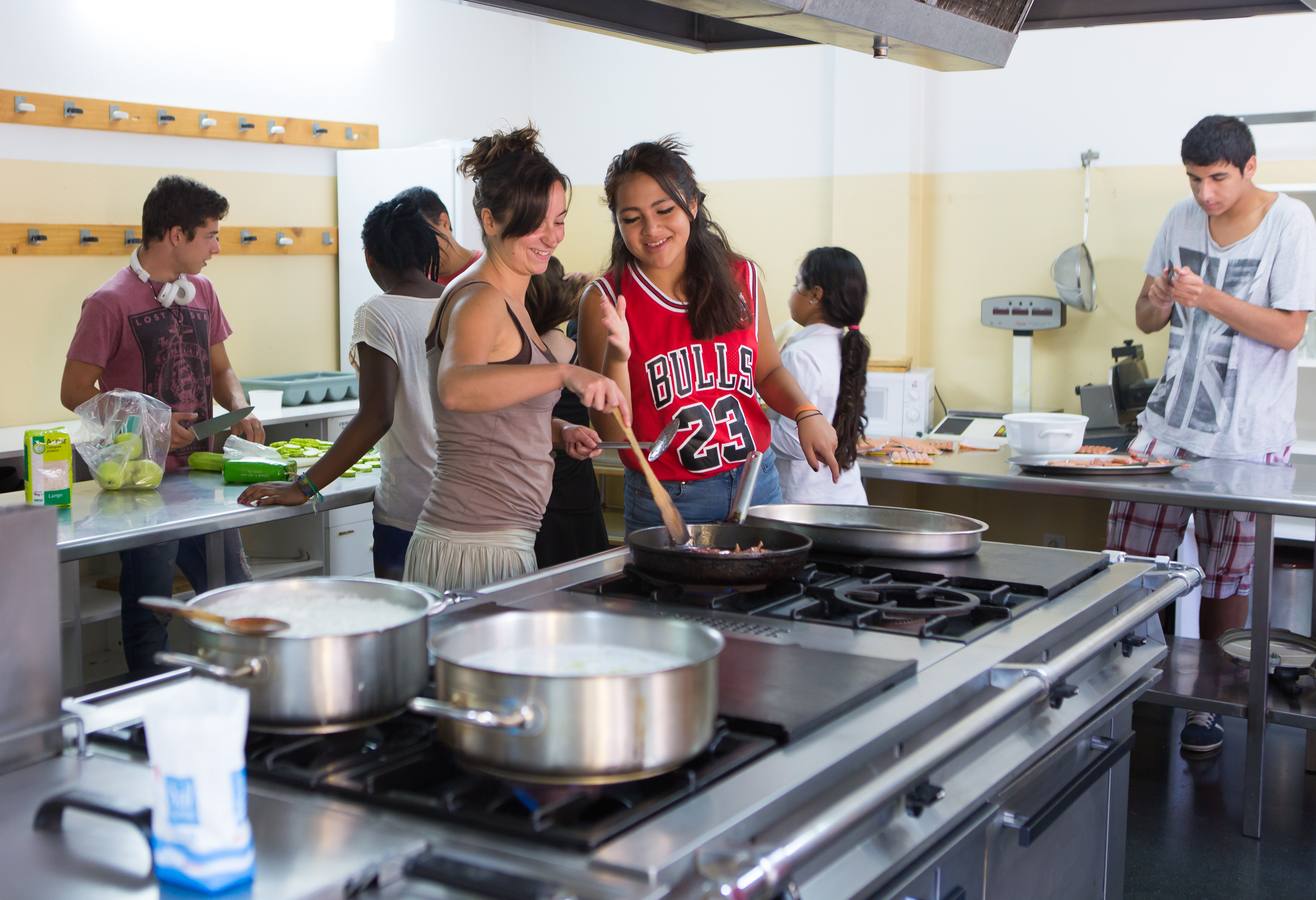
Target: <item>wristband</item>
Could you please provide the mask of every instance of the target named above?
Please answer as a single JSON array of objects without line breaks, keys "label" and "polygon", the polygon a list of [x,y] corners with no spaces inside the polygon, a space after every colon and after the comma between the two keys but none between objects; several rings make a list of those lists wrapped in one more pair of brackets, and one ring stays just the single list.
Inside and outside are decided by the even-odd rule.
[{"label": "wristband", "polygon": [[322,501],[324,499],[319,490],[306,474],[302,473],[295,478],[293,483],[304,496],[308,500]]},{"label": "wristband", "polygon": [[823,414],[817,410],[804,412],[799,418],[795,419],[797,426],[803,421],[814,416],[822,416]]},{"label": "wristband", "polygon": [[807,412],[820,413],[818,409],[815,405],[806,403],[797,407],[793,414],[792,418],[798,422],[802,414]]}]

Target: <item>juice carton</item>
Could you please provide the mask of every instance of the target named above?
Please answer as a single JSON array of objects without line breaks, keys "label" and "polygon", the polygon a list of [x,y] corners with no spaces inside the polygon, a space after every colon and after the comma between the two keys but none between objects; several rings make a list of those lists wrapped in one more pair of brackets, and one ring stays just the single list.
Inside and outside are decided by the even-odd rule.
[{"label": "juice carton", "polygon": [[73,482],[72,452],[73,446],[70,436],[61,429],[46,430],[34,429],[25,431],[23,444],[24,456],[25,498],[28,504],[68,508],[71,504],[71,490]]}]

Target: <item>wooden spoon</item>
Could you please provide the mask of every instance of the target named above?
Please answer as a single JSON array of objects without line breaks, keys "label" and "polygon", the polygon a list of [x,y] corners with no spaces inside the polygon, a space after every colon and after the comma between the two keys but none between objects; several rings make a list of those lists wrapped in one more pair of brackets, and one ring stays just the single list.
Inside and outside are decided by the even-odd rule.
[{"label": "wooden spoon", "polygon": [[280,632],[290,628],[290,624],[284,621],[272,618],[251,616],[228,618],[213,612],[168,598],[144,597],[139,600],[142,606],[178,615],[191,620],[211,622],[237,634],[253,636],[261,636]]},{"label": "wooden spoon", "polygon": [[640,466],[655,501],[660,510],[664,524],[674,545],[679,545],[688,543],[689,533],[683,518],[671,498],[654,473],[631,428],[625,424],[619,409],[613,408],[613,414],[623,431]]}]

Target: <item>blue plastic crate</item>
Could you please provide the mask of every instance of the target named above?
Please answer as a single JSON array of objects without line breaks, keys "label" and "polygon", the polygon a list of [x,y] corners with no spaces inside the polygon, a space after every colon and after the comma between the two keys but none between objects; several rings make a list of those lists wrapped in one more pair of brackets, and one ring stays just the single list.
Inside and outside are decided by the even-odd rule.
[{"label": "blue plastic crate", "polygon": [[358,378],[355,372],[307,372],[257,378],[241,379],[244,390],[279,390],[283,391],[282,406],[294,406],[306,403],[318,403],[358,397]]}]

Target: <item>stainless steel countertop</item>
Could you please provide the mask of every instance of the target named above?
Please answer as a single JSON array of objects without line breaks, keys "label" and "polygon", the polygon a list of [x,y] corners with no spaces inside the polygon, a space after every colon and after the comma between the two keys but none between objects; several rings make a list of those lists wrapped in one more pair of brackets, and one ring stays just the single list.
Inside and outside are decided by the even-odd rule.
[{"label": "stainless steel countertop", "polygon": [[1316,462],[1303,458],[1289,466],[1265,465],[1225,460],[1203,460],[1179,468],[1169,475],[1069,476],[1026,474],[1007,462],[1012,453],[1007,447],[994,452],[963,452],[935,457],[932,466],[901,466],[867,458],[859,462],[864,479],[880,479],[1115,500],[1127,500],[1316,518]]},{"label": "stainless steel countertop", "polygon": [[[379,479],[376,472],[338,480],[322,491],[325,500],[314,507],[309,503],[298,507],[275,506],[254,508],[238,505],[237,498],[244,489],[244,485],[225,485],[219,473],[183,472],[167,474],[157,491],[102,491],[94,481],[76,483],[72,491],[72,508],[59,510],[57,542],[60,563],[135,547],[310,514],[317,511],[371,502]],[[23,492],[0,494],[0,507],[23,504]]]},{"label": "stainless steel countertop", "polygon": [[[35,831],[31,821],[42,800],[72,788],[106,794],[125,804],[149,804],[151,772],[147,766],[101,754],[85,758],[68,755],[41,761],[0,777],[5,813],[0,819],[0,844],[6,864],[5,897],[121,898],[195,897],[200,895],[159,884],[151,871],[151,853],[145,838],[129,824],[72,810],[66,812],[63,831],[55,833]],[[424,849],[424,839],[355,811],[340,811],[301,796],[289,801],[257,784],[250,785],[248,807],[256,845],[256,877],[247,890],[238,889],[237,897],[279,899],[348,897],[348,886],[365,884],[374,873],[399,870],[404,859]]]}]

